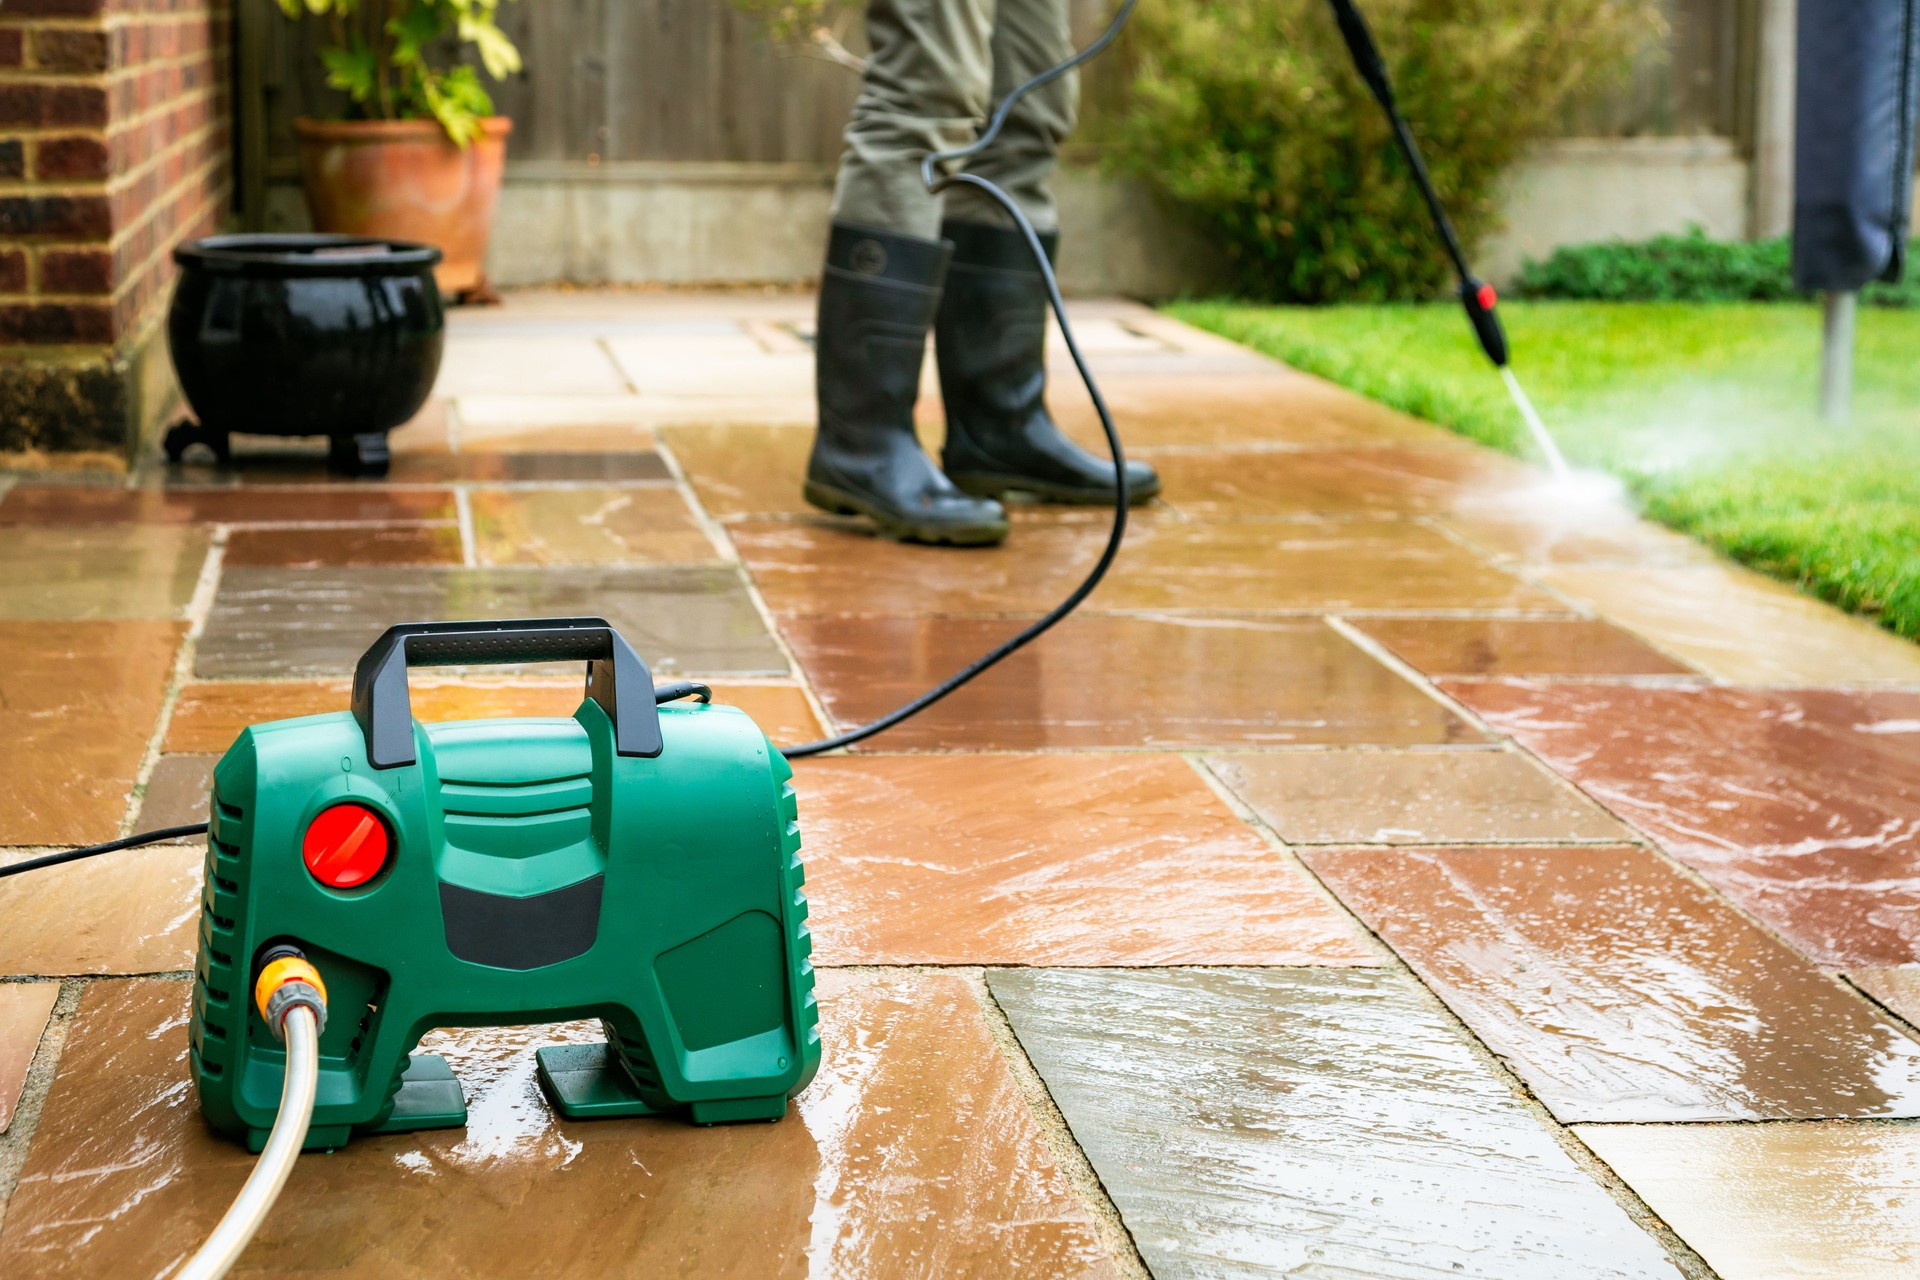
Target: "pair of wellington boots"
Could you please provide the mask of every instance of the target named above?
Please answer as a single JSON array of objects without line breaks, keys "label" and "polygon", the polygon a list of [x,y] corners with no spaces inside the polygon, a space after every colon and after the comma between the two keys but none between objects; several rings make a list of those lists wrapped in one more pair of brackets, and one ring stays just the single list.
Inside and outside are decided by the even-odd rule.
[{"label": "pair of wellington boots", "polygon": [[[807,502],[835,514],[867,516],[886,535],[908,541],[962,546],[996,544],[1009,528],[1001,498],[1016,493],[1050,503],[1109,504],[1115,499],[1113,464],[1068,440],[1044,406],[1048,297],[1043,278],[1020,232],[988,224],[948,221],[938,242],[837,222],[832,228],[819,300],[816,346],[818,429],[803,488]],[[916,438],[913,414],[929,328],[933,334],[947,425],[940,466],[936,466]],[[1143,502],[1159,492],[1159,476],[1145,463],[1127,463],[1128,502]],[[1058,235],[1041,237],[1051,259]]]}]

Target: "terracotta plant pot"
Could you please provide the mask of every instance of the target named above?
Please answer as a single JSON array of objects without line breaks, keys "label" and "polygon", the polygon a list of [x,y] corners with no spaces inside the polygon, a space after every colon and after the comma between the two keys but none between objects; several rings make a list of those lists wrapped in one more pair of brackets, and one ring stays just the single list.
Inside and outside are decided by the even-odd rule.
[{"label": "terracotta plant pot", "polygon": [[487,292],[483,265],[500,187],[511,119],[493,116],[482,122],[482,135],[464,150],[452,144],[436,121],[317,121],[303,118],[295,121],[304,190],[315,230],[325,233],[420,242],[440,248],[444,258],[434,272],[441,292],[450,296]]}]

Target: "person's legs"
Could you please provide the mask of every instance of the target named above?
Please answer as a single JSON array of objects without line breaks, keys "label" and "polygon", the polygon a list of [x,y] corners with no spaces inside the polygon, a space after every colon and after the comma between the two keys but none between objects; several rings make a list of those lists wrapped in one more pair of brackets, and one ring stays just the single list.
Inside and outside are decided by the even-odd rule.
[{"label": "person's legs", "polygon": [[[963,491],[997,497],[1016,491],[1054,502],[1109,503],[1116,492],[1111,462],[1070,441],[1045,410],[1045,355],[1049,305],[1043,277],[1013,219],[986,193],[964,184],[949,190],[942,235],[955,245],[936,322],[936,349],[948,429],[942,457],[947,476]],[[1058,219],[1050,184],[1059,145],[1074,124],[1078,88],[1072,73],[1028,93],[1013,109],[1002,132],[969,168],[1004,189],[1037,229],[1050,259],[1058,243]],[[1000,0],[992,40],[995,107],[1014,87],[1072,55],[1065,0]],[[1145,463],[1128,462],[1126,486],[1129,502],[1145,501],[1160,490],[1159,476]]]},{"label": "person's legs", "polygon": [[[1078,75],[1076,70],[1030,92],[1017,103],[995,141],[969,164],[969,171],[989,180],[1013,197],[1037,230],[1043,233],[1058,231],[1058,216],[1050,183],[1060,145],[1077,121]],[[991,109],[995,109],[1017,86],[1073,55],[1067,0],[996,0],[991,37]],[[1012,221],[999,204],[979,189],[962,184],[946,192],[945,219],[1012,228]]]},{"label": "person's legs", "polygon": [[959,492],[919,446],[912,421],[920,370],[951,247],[937,238],[942,204],[921,182],[920,163],[928,152],[961,144],[973,136],[990,88],[989,38],[992,0],[869,0],[867,27],[872,52],[849,126],[836,191],[816,329],[816,389],[819,423],[803,493],[810,503],[835,513],[867,515],[888,535],[918,541],[962,544],[997,543],[1007,532],[1005,513],[996,501]]}]

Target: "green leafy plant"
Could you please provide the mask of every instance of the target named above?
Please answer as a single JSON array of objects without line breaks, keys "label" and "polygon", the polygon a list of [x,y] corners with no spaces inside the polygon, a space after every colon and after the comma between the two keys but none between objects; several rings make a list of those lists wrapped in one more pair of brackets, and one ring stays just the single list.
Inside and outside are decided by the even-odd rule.
[{"label": "green leafy plant", "polygon": [[[1449,272],[1384,118],[1356,76],[1324,0],[1156,0],[1137,9],[1128,46],[1135,70],[1123,104],[1097,138],[1117,167],[1142,176],[1194,215],[1232,259],[1236,291],[1254,298],[1308,302],[1429,298],[1445,284]],[[1495,225],[1497,181],[1530,144],[1553,132],[1570,100],[1622,71],[1639,42],[1660,31],[1651,0],[1369,0],[1365,7],[1393,74],[1401,107],[1421,143],[1438,188],[1469,244]]]},{"label": "green leafy plant", "polygon": [[464,148],[479,136],[481,121],[494,112],[491,98],[472,64],[452,60],[460,47],[471,47],[488,75],[497,81],[521,69],[520,52],[497,23],[498,0],[277,0],[288,18],[310,15],[327,20],[333,43],[319,51],[329,85],[345,92],[361,119],[436,119],[454,143]]},{"label": "green leafy plant", "polygon": [[[1804,300],[1792,283],[1790,241],[1785,237],[1749,242],[1717,241],[1696,225],[1685,234],[1660,236],[1637,242],[1616,241],[1559,248],[1543,261],[1526,263],[1517,279],[1515,292],[1529,297],[1613,302],[1783,302]],[[1920,284],[1911,275],[1899,282],[1870,284],[1861,294],[1872,305],[1903,308],[1920,307]]]}]

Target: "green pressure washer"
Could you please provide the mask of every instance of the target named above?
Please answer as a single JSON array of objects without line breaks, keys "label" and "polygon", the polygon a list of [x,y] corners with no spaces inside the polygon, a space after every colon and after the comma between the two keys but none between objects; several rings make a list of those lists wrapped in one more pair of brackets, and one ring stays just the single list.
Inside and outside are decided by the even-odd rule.
[{"label": "green pressure washer", "polygon": [[[191,1067],[208,1123],[262,1155],[218,1228],[171,1280],[214,1280],[228,1271],[266,1217],[302,1149],[340,1147],[357,1135],[463,1126],[462,1090],[442,1058],[412,1052],[427,1029],[600,1018],[607,1041],[539,1050],[539,1083],[564,1117],[680,1115],[696,1123],[778,1119],[819,1068],[821,1050],[790,760],[848,746],[915,715],[1042,635],[1090,595],[1116,558],[1127,524],[1125,461],[1118,433],[1072,330],[1050,261],[1025,214],[1002,189],[963,166],[999,132],[1020,97],[1093,57],[1116,38],[1137,0],[1124,0],[1104,33],[1084,50],[1010,92],[972,145],[926,157],[922,174],[931,191],[968,183],[998,202],[1025,236],[1113,457],[1116,499],[1107,544],[1086,577],[1058,606],[938,685],[877,720],[812,743],[776,749],[742,711],[711,704],[705,687],[685,680],[654,686],[645,664],[602,618],[404,624],[387,630],[357,663],[350,710],[249,726],[215,767],[209,819],[0,866],[0,878],[164,840],[208,836],[190,1035]],[[547,662],[586,661],[586,696],[571,718],[419,723],[410,715],[409,668]],[[1461,300],[1478,339],[1537,432],[1541,430],[1511,373],[1492,290],[1472,276],[1397,105],[1383,63],[1352,0],[1329,0],[1358,70],[1382,106],[1461,280]]]},{"label": "green pressure washer", "polygon": [[[441,1058],[409,1054],[429,1028],[602,1019],[607,1043],[540,1049],[538,1078],[559,1112],[570,1118],[680,1113],[698,1123],[778,1118],[818,1068],[820,1047],[791,767],[744,712],[705,703],[705,688],[685,681],[654,688],[647,666],[602,618],[414,624],[390,628],[357,663],[350,709],[247,727],[215,768],[190,1037],[192,1065],[203,1111],[214,1127],[260,1151],[276,1119],[287,1058],[279,1033],[249,996],[258,972],[293,947],[324,977],[326,1024],[319,1037],[318,1097],[304,1147],[335,1149],[357,1134],[462,1126],[467,1118],[459,1084]],[[411,667],[586,661],[586,694],[573,717],[419,723],[410,714],[407,674]]]}]

